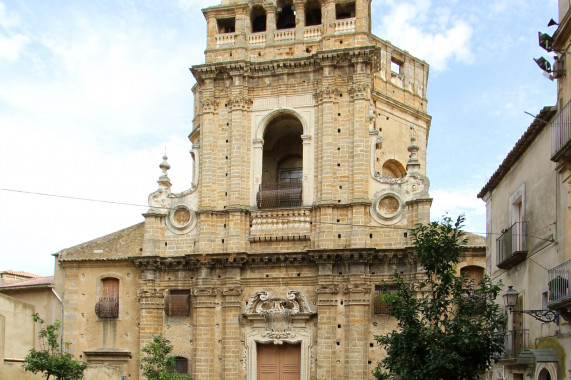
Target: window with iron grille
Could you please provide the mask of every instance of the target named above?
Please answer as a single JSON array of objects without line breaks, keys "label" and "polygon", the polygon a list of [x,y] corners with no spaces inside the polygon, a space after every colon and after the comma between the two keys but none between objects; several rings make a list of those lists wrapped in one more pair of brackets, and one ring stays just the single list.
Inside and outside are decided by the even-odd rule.
[{"label": "window with iron grille", "polygon": [[386,304],[386,303],[381,300],[380,297],[383,293],[396,293],[397,291],[396,287],[394,286],[389,286],[385,292],[383,292],[382,287],[382,285],[375,285],[374,300],[374,314],[388,314],[390,309]]},{"label": "window with iron grille", "polygon": [[96,315],[100,318],[118,318],[119,314],[119,280],[115,278],[105,278],[101,280],[100,297],[98,301],[95,306],[95,311]]},{"label": "window with iron grille", "polygon": [[184,357],[176,356],[175,359],[175,369],[177,373],[182,374],[188,374],[188,359]]},{"label": "window with iron grille", "polygon": [[190,290],[170,290],[165,300],[165,311],[168,316],[190,316]]}]

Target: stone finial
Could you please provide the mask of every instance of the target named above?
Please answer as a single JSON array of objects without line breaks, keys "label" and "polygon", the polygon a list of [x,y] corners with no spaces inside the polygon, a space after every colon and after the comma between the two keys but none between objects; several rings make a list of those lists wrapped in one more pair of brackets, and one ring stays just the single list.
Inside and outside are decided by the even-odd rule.
[{"label": "stone finial", "polygon": [[167,172],[170,168],[170,164],[167,162],[168,156],[167,158],[166,153],[163,157],[163,160],[159,166],[163,173],[159,178],[158,182],[160,186],[166,188],[170,188],[171,184],[170,180],[168,176]]},{"label": "stone finial", "polygon": [[416,143],[416,138],[413,133],[411,137],[411,143],[408,147],[408,151],[410,152],[410,157],[407,163],[406,168],[408,172],[418,172],[420,165],[417,154],[420,148],[419,147]]}]

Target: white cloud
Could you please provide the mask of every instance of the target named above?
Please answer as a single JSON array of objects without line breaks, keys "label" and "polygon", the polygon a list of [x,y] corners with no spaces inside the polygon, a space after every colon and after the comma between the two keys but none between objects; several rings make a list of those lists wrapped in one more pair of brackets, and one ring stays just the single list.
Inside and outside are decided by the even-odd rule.
[{"label": "white cloud", "polygon": [[432,190],[430,193],[433,199],[431,210],[431,220],[439,220],[445,215],[449,216],[454,219],[458,216],[462,214],[466,216],[466,223],[465,230],[474,233],[485,233],[486,229],[485,220],[486,212],[485,207],[485,203],[476,197],[480,189],[475,186],[470,187],[460,187]]},{"label": "white cloud", "polygon": [[6,37],[0,35],[0,58],[6,59],[10,61],[16,61],[19,57],[25,45],[29,42],[29,38],[21,34],[17,34],[12,36]]},{"label": "white cloud", "polygon": [[390,2],[376,12],[382,13],[380,25],[374,29],[376,33],[382,38],[390,41],[397,46],[410,52],[414,55],[429,62],[434,70],[445,70],[450,61],[469,63],[474,58],[470,46],[473,30],[472,26],[466,21],[460,18],[454,13],[452,8],[434,5],[430,0],[415,0],[403,2]]}]

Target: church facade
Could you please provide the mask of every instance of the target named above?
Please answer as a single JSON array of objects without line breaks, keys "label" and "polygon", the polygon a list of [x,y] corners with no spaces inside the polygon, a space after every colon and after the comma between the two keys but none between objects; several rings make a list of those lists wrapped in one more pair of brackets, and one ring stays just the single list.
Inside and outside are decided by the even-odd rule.
[{"label": "church facade", "polygon": [[[163,334],[173,343],[179,372],[192,374],[194,379],[230,379],[259,380],[372,379],[371,370],[382,357],[373,335],[391,331],[397,324],[375,297],[383,280],[390,281],[395,270],[412,281],[420,274],[407,230],[429,220],[431,200],[426,172],[426,149],[431,119],[426,111],[427,63],[371,34],[371,0],[223,0],[221,5],[203,9],[208,29],[204,64],[193,66],[194,119],[190,136],[194,166],[192,187],[181,193],[172,193],[167,157],[162,161],[158,189],[149,195],[149,207],[143,223],[57,253],[56,287],[64,296],[64,339],[72,342],[74,354],[89,363],[87,378],[138,379],[138,354],[154,335]],[[482,246],[470,249],[461,266],[482,274],[486,255]]]}]

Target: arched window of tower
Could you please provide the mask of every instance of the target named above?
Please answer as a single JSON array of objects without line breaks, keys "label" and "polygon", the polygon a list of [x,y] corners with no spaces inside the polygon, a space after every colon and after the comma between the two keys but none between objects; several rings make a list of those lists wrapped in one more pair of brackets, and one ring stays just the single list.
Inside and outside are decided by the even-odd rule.
[{"label": "arched window of tower", "polygon": [[318,0],[308,0],[305,6],[305,26],[321,25],[322,21],[321,20],[322,16],[321,9],[321,2]]},{"label": "arched window of tower", "polygon": [[296,17],[294,9],[292,0],[280,0],[277,2],[276,23],[276,27],[279,31],[279,29],[284,29],[295,28],[296,24]]},{"label": "arched window of tower", "polygon": [[251,23],[252,33],[262,32],[266,31],[267,26],[266,25],[266,18],[267,18],[265,9],[261,5],[257,5],[252,8],[251,15]]},{"label": "arched window of tower", "polygon": [[356,7],[355,5],[355,1],[347,1],[345,2],[340,2],[336,3],[335,7],[336,11],[336,20],[351,18],[355,17],[355,11]]}]

